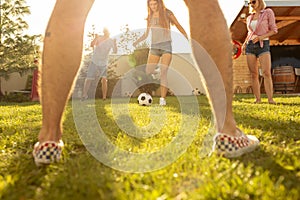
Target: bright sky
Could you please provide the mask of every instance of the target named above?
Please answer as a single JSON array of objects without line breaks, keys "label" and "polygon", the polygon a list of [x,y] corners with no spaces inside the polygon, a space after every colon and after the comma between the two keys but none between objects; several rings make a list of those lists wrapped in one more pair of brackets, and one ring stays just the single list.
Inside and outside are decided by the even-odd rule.
[{"label": "bright sky", "polygon": [[[85,29],[91,31],[93,24],[96,28],[96,32],[101,32],[104,27],[108,27],[112,36],[117,35],[121,33],[120,28],[127,24],[131,30],[146,28],[146,23],[145,19],[147,15],[147,11],[146,0],[131,0],[127,1],[121,0],[110,0],[108,1],[96,0],[88,16]],[[50,15],[56,0],[27,0],[28,7],[30,5],[31,14],[26,20],[28,23],[30,28],[28,30],[30,34],[44,34],[48,21]],[[179,22],[187,32],[189,32],[188,17],[188,11],[183,0],[164,0],[166,7],[172,10]],[[230,25],[240,10],[244,3],[244,0],[218,0],[223,11],[228,24]],[[172,30],[177,31],[177,30],[174,26]]]}]

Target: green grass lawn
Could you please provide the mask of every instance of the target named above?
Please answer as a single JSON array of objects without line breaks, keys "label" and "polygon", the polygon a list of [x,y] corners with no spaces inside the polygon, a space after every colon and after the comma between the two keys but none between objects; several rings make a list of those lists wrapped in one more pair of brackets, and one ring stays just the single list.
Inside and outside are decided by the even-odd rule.
[{"label": "green grass lawn", "polygon": [[[137,162],[132,161],[126,157],[114,157],[118,152],[106,152],[113,158],[111,163],[103,165],[90,150],[106,145],[93,131],[90,120],[90,113],[83,113],[82,119],[75,114],[71,103],[67,106],[64,118],[64,133],[63,138],[65,145],[62,162],[39,168],[35,166],[31,152],[41,125],[41,106],[37,103],[0,103],[0,199],[18,200],[37,199],[76,199],[158,200],[173,199],[178,200],[223,199],[296,200],[300,198],[300,96],[275,96],[276,105],[270,105],[265,102],[258,104],[253,104],[254,99],[252,95],[236,95],[234,99],[234,111],[238,125],[245,133],[257,136],[261,142],[260,147],[251,154],[247,154],[235,159],[226,159],[215,155],[209,156],[204,156],[207,139],[211,139],[212,131],[211,123],[212,119],[211,110],[205,96],[199,96],[197,106],[199,113],[188,110],[182,111],[178,100],[174,97],[167,97],[168,105],[163,108],[157,106],[158,99],[154,98],[155,104],[150,107],[138,106],[134,97],[128,107],[121,104],[117,105],[118,114],[114,115],[114,111],[109,100],[97,100],[95,104],[85,103],[78,111],[89,109],[96,110],[97,120],[110,143],[131,154],[144,154],[156,152],[179,138],[174,148],[164,157],[156,157],[153,167],[161,166],[166,156],[168,162],[176,154],[180,156],[172,162],[155,170],[143,171],[149,164],[146,156]],[[140,127],[149,128],[150,132],[138,131],[127,126],[128,133],[118,126],[126,127],[128,121]],[[94,144],[84,146],[80,137]],[[82,128],[85,122],[88,126],[86,132]],[[121,114],[122,109],[130,115]],[[188,145],[186,150],[182,149],[183,145]],[[131,136],[130,130],[137,135]],[[141,169],[139,173],[132,172]],[[114,170],[110,164],[116,166]]]}]

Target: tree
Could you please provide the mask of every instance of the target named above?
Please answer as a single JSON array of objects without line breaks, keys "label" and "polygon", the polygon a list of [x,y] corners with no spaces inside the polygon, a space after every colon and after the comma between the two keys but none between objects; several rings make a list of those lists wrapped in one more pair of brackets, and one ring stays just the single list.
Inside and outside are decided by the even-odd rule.
[{"label": "tree", "polygon": [[121,28],[122,33],[119,40],[118,47],[122,49],[125,54],[128,55],[129,61],[130,66],[135,68],[135,69],[132,74],[132,80],[134,81],[138,88],[140,92],[146,92],[150,94],[154,91],[156,91],[159,86],[159,80],[145,73],[146,66],[148,58],[149,50],[149,42],[146,40],[142,42],[135,48],[131,44],[138,39],[142,33],[136,30],[135,31],[131,30],[130,29],[128,25],[126,24],[125,26]]},{"label": "tree", "polygon": [[[28,70],[32,69],[36,67],[36,61],[40,56],[39,46],[36,44],[41,40],[41,35],[35,35],[31,36],[27,34],[24,34],[24,31],[28,29],[28,24],[23,19],[24,16],[30,14],[30,10],[28,6],[26,6],[26,0],[0,0],[0,77],[5,77],[7,78],[9,74],[13,72],[17,72],[22,73]],[[1,89],[0,94],[1,96]]]}]

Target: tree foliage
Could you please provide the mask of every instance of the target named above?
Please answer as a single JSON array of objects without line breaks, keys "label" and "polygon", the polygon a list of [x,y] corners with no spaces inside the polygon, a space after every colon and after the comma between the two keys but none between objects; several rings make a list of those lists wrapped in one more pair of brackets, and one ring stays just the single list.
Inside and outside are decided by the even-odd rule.
[{"label": "tree foliage", "polygon": [[31,14],[28,6],[26,6],[26,0],[1,0],[0,9],[0,72],[0,76],[6,76],[13,72],[17,72],[21,73],[30,69],[36,67],[35,60],[39,58],[39,47],[37,44],[41,38],[40,34],[31,36],[23,32],[29,28],[27,23],[23,20],[24,16]]},{"label": "tree foliage", "polygon": [[[137,40],[141,35],[141,30],[130,30],[130,29],[127,23],[126,25],[120,28],[121,34],[119,37],[118,44],[118,48],[121,53],[121,54],[128,55],[132,54],[135,51],[135,47],[132,46],[133,42]],[[136,49],[148,49],[149,47],[147,40],[138,44],[138,47],[137,45]]]}]

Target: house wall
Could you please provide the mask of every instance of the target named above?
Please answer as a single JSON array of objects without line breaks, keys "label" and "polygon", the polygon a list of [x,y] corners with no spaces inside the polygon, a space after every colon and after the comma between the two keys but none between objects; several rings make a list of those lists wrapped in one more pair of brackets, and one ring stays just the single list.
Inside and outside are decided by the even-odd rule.
[{"label": "house wall", "polygon": [[22,90],[26,89],[27,79],[28,81],[28,75],[31,75],[31,72],[25,73],[21,76],[20,73],[16,72],[9,74],[9,78],[6,80],[6,79],[2,77],[0,78],[1,82],[1,92],[2,90],[3,94],[8,93],[10,93],[16,90]]},{"label": "house wall", "polygon": [[[168,85],[170,89],[178,95],[191,95],[193,89],[198,88],[201,93],[205,94],[205,90],[202,83],[198,72],[194,64],[191,54],[186,54],[183,53],[179,54],[173,54],[173,56],[168,73]],[[116,72],[117,74],[122,76],[127,73],[128,74],[133,69],[130,65],[128,61],[128,56],[122,56],[118,58]],[[123,82],[122,85],[124,86],[122,90],[122,94],[125,94],[133,86],[126,86],[126,83]],[[158,92],[154,95],[160,95],[160,91],[156,91]]]},{"label": "house wall", "polygon": [[[198,72],[193,62],[193,60],[190,54],[180,53],[182,54],[174,54],[169,72],[168,79],[170,88],[176,88],[177,95],[190,95],[192,91],[186,89],[182,83],[187,81],[191,86],[191,88],[197,88],[204,94],[206,93]],[[246,59],[246,55],[242,55],[233,61],[233,85],[236,93],[247,93],[252,92],[247,90],[251,84],[250,74],[247,66]],[[25,89],[29,73],[22,76],[18,73],[12,73],[7,81],[1,77],[1,91],[4,93],[9,93],[15,90],[23,90]],[[133,69],[130,65],[128,61],[128,56],[121,56],[117,58],[117,63],[116,74],[122,76],[126,73]],[[157,91],[157,95],[159,95],[159,91]],[[239,87],[242,90],[238,90]],[[122,88],[125,90],[127,88]],[[124,93],[126,91],[121,91]]]},{"label": "house wall", "polygon": [[251,88],[250,90],[251,84],[251,79],[249,70],[247,66],[247,64],[246,55],[242,55],[237,58],[238,59],[233,60],[233,84],[234,92],[237,93],[252,93]]},{"label": "house wall", "polygon": [[[201,80],[198,72],[194,64],[191,54],[187,53],[182,53],[178,54],[173,54],[173,56],[168,73],[168,85],[171,90],[177,95],[191,95],[193,89],[198,88],[199,91],[204,94],[206,93]],[[118,56],[120,55],[111,55],[111,59],[116,61],[116,66],[115,71],[117,76],[121,76],[120,83],[117,83],[118,87],[122,88],[114,88],[119,92],[121,96],[127,96],[128,92],[132,93],[135,89],[136,85],[132,81],[130,77],[130,73],[133,73],[134,68],[130,65],[128,56],[126,55]],[[82,89],[84,81],[85,76],[80,76],[77,81],[77,85],[76,83],[74,93],[76,97],[80,97],[82,93]],[[160,96],[160,90],[157,90],[154,95]],[[89,89],[93,92],[93,88]],[[110,96],[109,92],[107,96]]]}]

